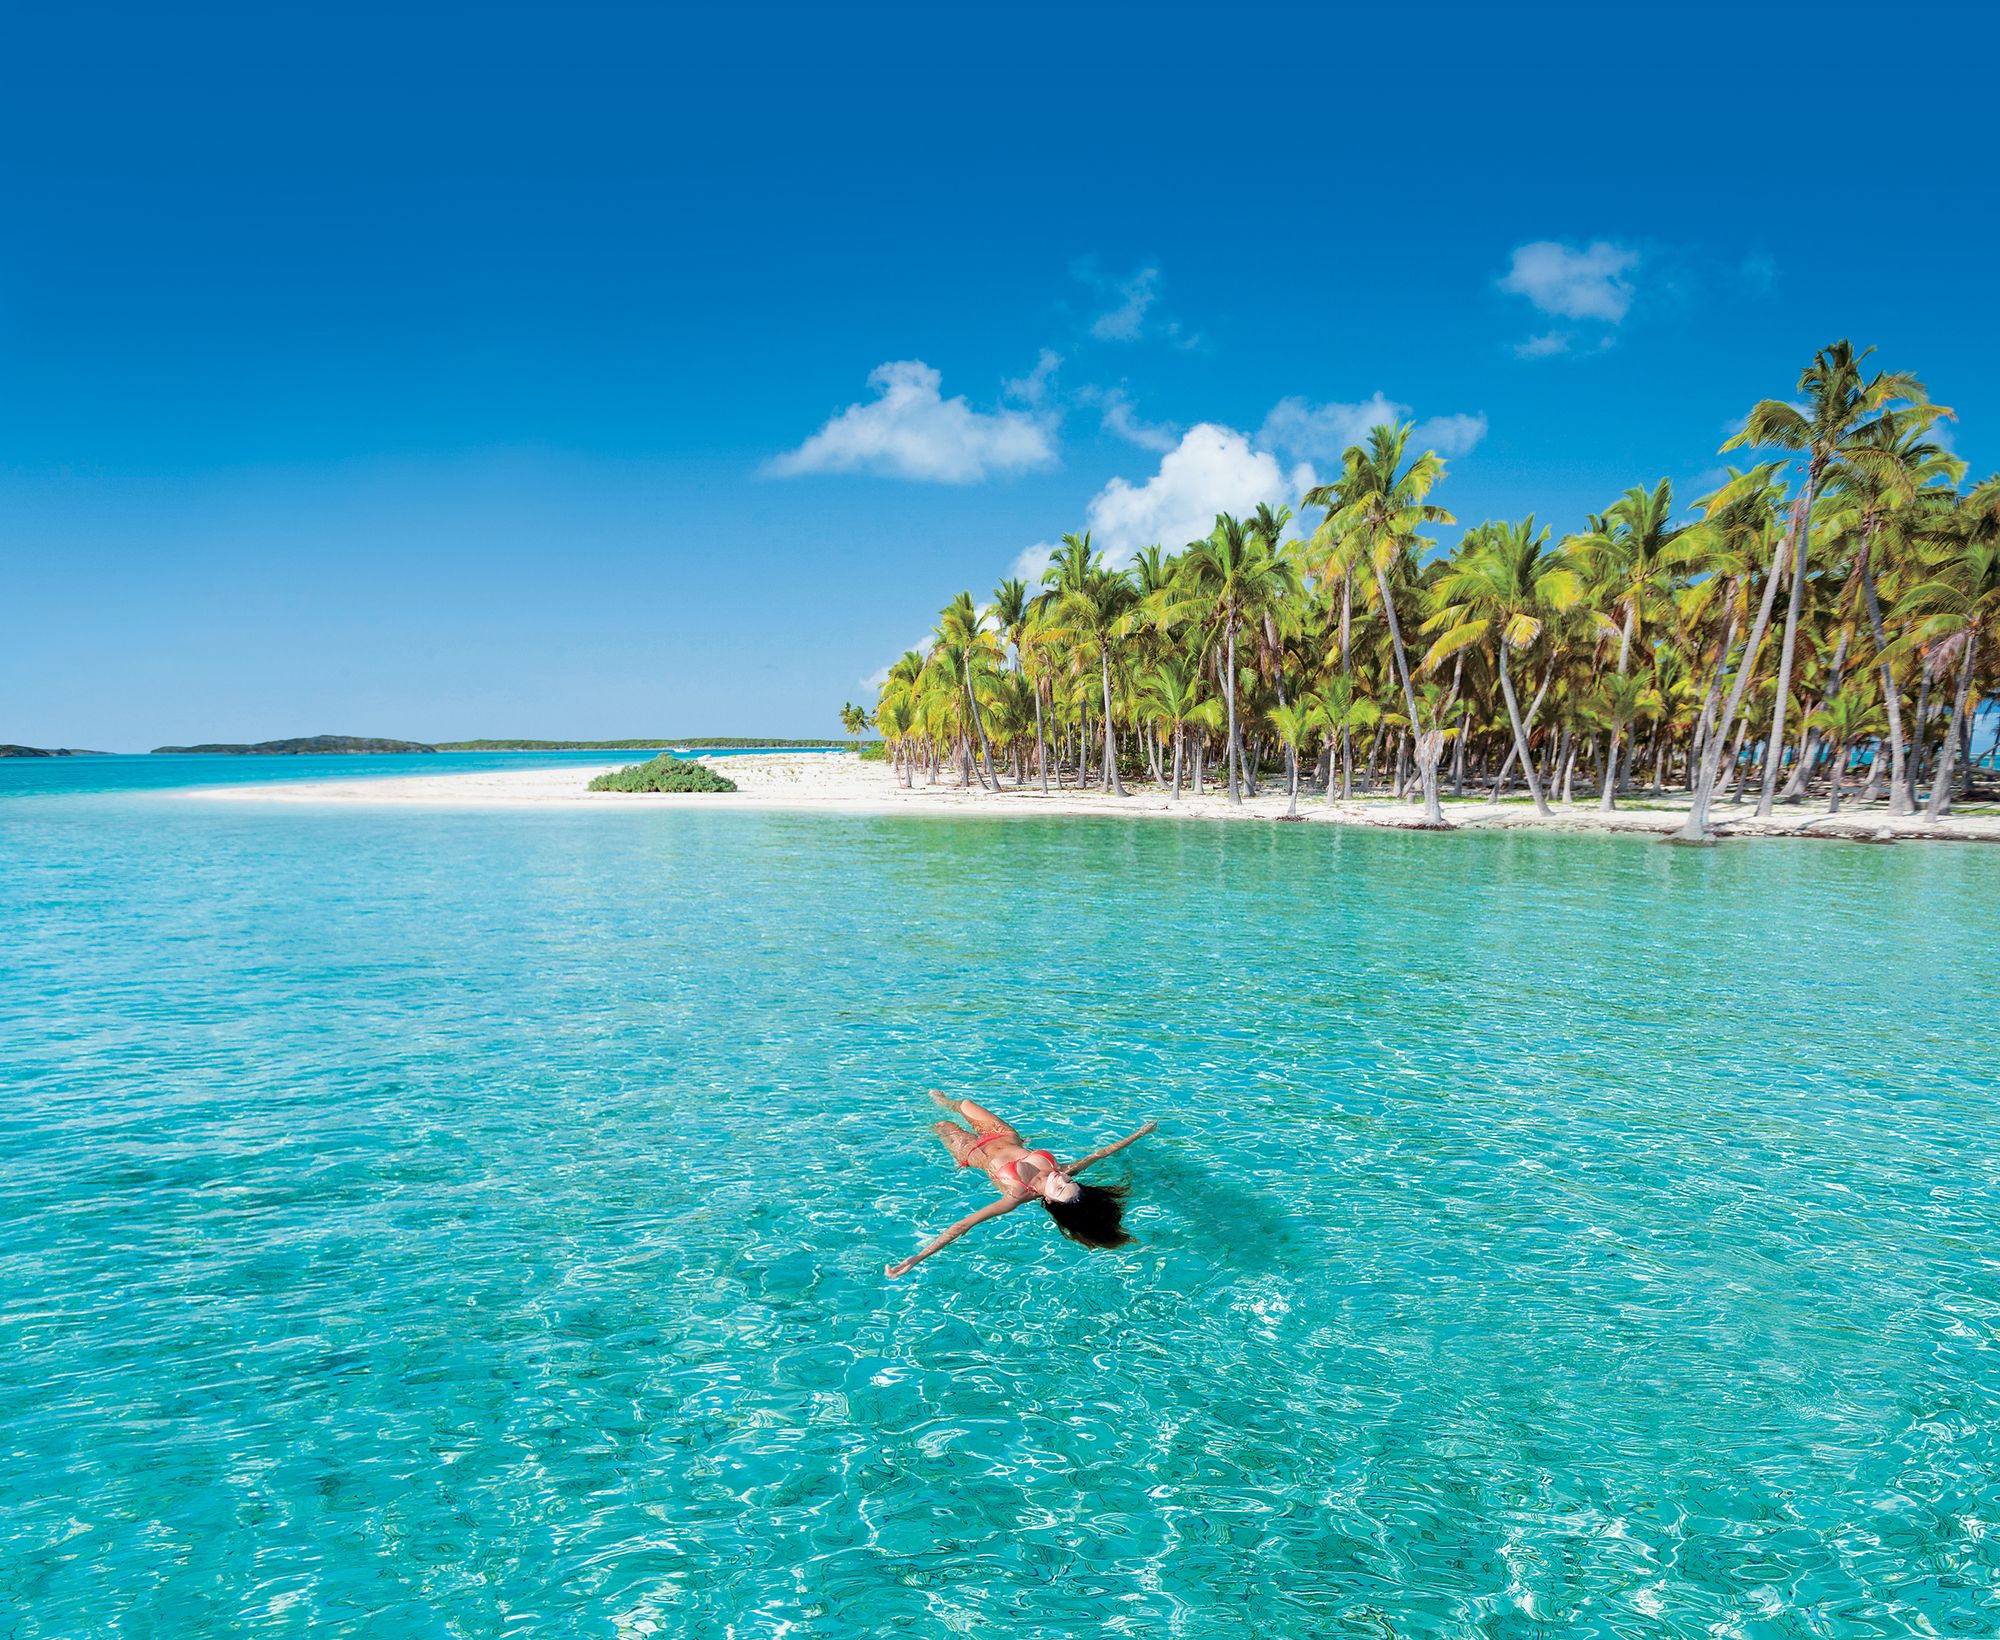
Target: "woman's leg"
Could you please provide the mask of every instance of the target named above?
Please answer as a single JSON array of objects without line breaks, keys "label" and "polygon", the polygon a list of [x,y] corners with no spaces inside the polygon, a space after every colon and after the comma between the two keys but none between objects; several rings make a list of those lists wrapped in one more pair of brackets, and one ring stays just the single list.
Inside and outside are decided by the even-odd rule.
[{"label": "woman's leg", "polygon": [[940,1121],[934,1124],[933,1129],[955,1161],[963,1163],[977,1141],[977,1136],[954,1122]]},{"label": "woman's leg", "polygon": [[953,1099],[933,1089],[930,1096],[945,1108],[961,1115],[977,1134],[997,1134],[1017,1142],[1020,1136],[1011,1124],[969,1099]]}]

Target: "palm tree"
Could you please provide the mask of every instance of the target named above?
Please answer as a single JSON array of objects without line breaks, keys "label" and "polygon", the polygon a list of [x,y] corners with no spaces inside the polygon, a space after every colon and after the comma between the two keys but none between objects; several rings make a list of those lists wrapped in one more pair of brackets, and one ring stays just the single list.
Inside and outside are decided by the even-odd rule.
[{"label": "palm tree", "polygon": [[1058,611],[1080,657],[1093,652],[1099,664],[1103,701],[1103,787],[1119,796],[1127,795],[1118,768],[1110,655],[1118,639],[1124,636],[1137,602],[1137,591],[1129,574],[1107,568],[1101,555],[1091,549],[1088,531],[1080,537],[1065,535],[1063,545],[1074,549],[1073,557],[1059,565],[1053,562],[1045,578],[1058,593]]},{"label": "palm tree", "polygon": [[2000,473],[1982,482],[1941,521],[1924,552],[1928,577],[1907,591],[1896,613],[1912,622],[1907,641],[1926,648],[1940,669],[1958,661],[1958,675],[1949,722],[1933,778],[1926,816],[1935,822],[1948,812],[1952,798],[1955,761],[1960,739],[1978,708],[1972,692],[1979,643],[2000,628]]},{"label": "palm tree", "polygon": [[963,689],[970,709],[970,722],[979,746],[982,782],[996,792],[1001,788],[993,770],[989,744],[979,706],[976,678],[982,667],[997,657],[997,643],[968,592],[960,592],[940,615],[936,630],[939,645],[951,658],[956,678]]},{"label": "palm tree", "polygon": [[1536,530],[1533,516],[1516,524],[1488,522],[1473,529],[1434,590],[1441,609],[1427,625],[1443,629],[1425,662],[1426,668],[1489,637],[1496,652],[1497,673],[1529,792],[1538,813],[1547,817],[1550,812],[1534,765],[1509,666],[1509,653],[1531,647],[1541,636],[1546,616],[1573,608],[1583,598],[1583,579],[1562,555],[1546,553],[1549,529]]},{"label": "palm tree", "polygon": [[1182,561],[1181,594],[1171,603],[1169,620],[1203,619],[1220,628],[1223,642],[1222,684],[1226,710],[1229,802],[1240,805],[1239,770],[1243,760],[1237,704],[1238,677],[1237,650],[1239,631],[1282,601],[1295,585],[1286,567],[1273,555],[1265,538],[1227,513],[1218,515],[1211,535],[1189,544]]},{"label": "palm tree", "polygon": [[[1327,735],[1330,744],[1338,735],[1340,771],[1338,796],[1340,801],[1352,801],[1351,734],[1374,726],[1381,717],[1380,710],[1373,701],[1358,691],[1353,674],[1345,673],[1331,677],[1314,700],[1318,727]],[[1335,783],[1329,778],[1325,799],[1330,807],[1335,800]]]},{"label": "palm tree", "polygon": [[1422,725],[1389,579],[1389,568],[1418,549],[1420,526],[1453,522],[1450,513],[1424,499],[1443,476],[1446,464],[1431,450],[1403,464],[1412,426],[1406,423],[1370,429],[1367,447],[1352,447],[1346,454],[1341,481],[1308,491],[1306,503],[1335,508],[1330,522],[1336,535],[1354,537],[1373,572],[1410,721],[1422,783],[1426,824],[1445,825],[1438,797],[1436,770],[1444,745],[1443,727]]},{"label": "palm tree", "polygon": [[922,718],[919,690],[926,660],[919,651],[909,650],[888,669],[875,712],[876,721],[906,788],[912,786],[915,750],[906,743],[920,726]]},{"label": "palm tree", "polygon": [[1299,776],[1299,749],[1314,726],[1313,708],[1305,701],[1275,704],[1268,713],[1269,721],[1288,753],[1288,796],[1287,817],[1296,817]]},{"label": "palm tree", "polygon": [[1201,679],[1197,669],[1181,660],[1169,659],[1158,664],[1148,676],[1142,699],[1158,720],[1168,726],[1173,742],[1171,800],[1178,801],[1181,795],[1184,738],[1186,727],[1201,703]]},{"label": "palm tree", "polygon": [[1018,663],[1033,692],[1035,715],[1035,739],[1037,772],[1042,795],[1047,796],[1049,749],[1044,713],[1044,699],[1051,689],[1053,653],[1059,646],[1061,628],[1045,594],[1031,600],[1013,638]]},{"label": "palm tree", "polygon": [[[1672,565],[1671,549],[1680,531],[1671,525],[1673,491],[1670,481],[1662,478],[1650,491],[1640,485],[1630,489],[1586,532],[1572,540],[1571,549],[1594,576],[1605,597],[1608,611],[1618,617],[1618,678],[1627,676],[1633,642],[1647,624],[1671,607],[1667,595]],[[1611,723],[1599,809],[1608,813],[1615,807],[1620,743],[1625,719]]]},{"label": "palm tree", "polygon": [[868,709],[847,701],[840,709],[840,718],[845,732],[852,738],[856,739],[872,725]]},{"label": "palm tree", "polygon": [[1753,407],[1742,429],[1721,447],[1725,451],[1741,446],[1779,448],[1805,454],[1804,483],[1794,508],[1781,564],[1790,578],[1790,599],[1782,639],[1774,705],[1757,814],[1768,818],[1773,806],[1778,766],[1783,757],[1785,721],[1806,574],[1808,535],[1815,501],[1833,466],[1857,455],[1865,459],[1878,434],[1876,424],[1898,400],[1929,406],[1925,387],[1913,374],[1880,372],[1865,381],[1860,368],[1873,349],[1856,354],[1847,339],[1819,351],[1799,379],[1798,389],[1806,399],[1803,407],[1767,398]]},{"label": "palm tree", "polygon": [[1923,527],[1926,513],[1955,499],[1952,489],[1965,474],[1965,464],[1925,437],[1936,416],[1925,406],[1883,415],[1859,440],[1851,458],[1831,473],[1826,488],[1841,509],[1836,526],[1856,537],[1855,565],[1873,637],[1890,754],[1889,811],[1892,816],[1908,814],[1912,807],[1907,773],[1901,697],[1882,614],[1879,584],[1884,548],[1906,550],[1910,529]]},{"label": "palm tree", "polygon": [[1849,748],[1880,734],[1885,721],[1880,704],[1867,696],[1859,686],[1851,686],[1829,696],[1812,715],[1813,726],[1824,732],[1831,745],[1831,787],[1828,814],[1838,814],[1842,798],[1845,765]]},{"label": "palm tree", "polygon": [[[1000,633],[1010,654],[1012,671],[1018,676],[1027,677],[1026,650],[1027,629],[1036,617],[1036,603],[1025,582],[1017,578],[1006,578],[997,585],[985,617]],[[1033,692],[1037,763],[1042,762],[1043,732],[1040,685],[1038,680],[1029,679]]]},{"label": "palm tree", "polygon": [[[1713,550],[1717,567],[1734,566],[1734,584],[1743,586],[1754,571],[1755,554],[1767,550],[1771,558],[1758,608],[1745,643],[1724,708],[1705,744],[1684,824],[1673,840],[1689,844],[1712,841],[1706,820],[1725,750],[1756,666],[1769,622],[1786,550],[1775,524],[1775,510],[1781,499],[1775,480],[1776,464],[1764,464],[1731,476],[1730,481],[1703,501],[1704,517],[1700,541]],[[1730,625],[1722,643],[1715,688],[1728,661],[1730,635],[1737,625],[1732,599]]]}]

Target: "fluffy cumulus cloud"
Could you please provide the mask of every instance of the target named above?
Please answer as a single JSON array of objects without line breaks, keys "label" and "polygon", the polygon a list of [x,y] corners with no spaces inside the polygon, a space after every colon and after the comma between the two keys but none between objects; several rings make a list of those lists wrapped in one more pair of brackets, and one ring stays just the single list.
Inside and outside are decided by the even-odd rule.
[{"label": "fluffy cumulus cloud", "polygon": [[917,359],[882,364],[867,378],[877,397],[848,406],[797,448],[767,461],[763,470],[772,476],[854,472],[963,485],[989,476],[1052,465],[1057,457],[1047,421],[1028,411],[1004,408],[988,412],[974,410],[963,396],[943,398],[940,373]]},{"label": "fluffy cumulus cloud", "polygon": [[1626,275],[1640,263],[1638,251],[1602,240],[1581,248],[1550,241],[1538,241],[1515,247],[1509,272],[1500,280],[1501,289],[1524,296],[1540,311],[1562,318],[1618,324],[1628,315],[1634,289]]},{"label": "fluffy cumulus cloud", "polygon": [[1275,505],[1295,503],[1301,489],[1315,482],[1309,468],[1286,471],[1270,451],[1256,448],[1247,435],[1222,425],[1203,423],[1190,428],[1163,458],[1156,474],[1140,485],[1114,477],[1089,504],[1086,517],[1095,544],[1115,563],[1127,562],[1143,547],[1157,543],[1175,550],[1210,531],[1218,512],[1246,513],[1263,501]]},{"label": "fluffy cumulus cloud", "polygon": [[[1299,458],[1338,465],[1348,447],[1362,443],[1373,426],[1409,420],[1412,408],[1378,392],[1358,403],[1327,402],[1318,405],[1298,395],[1280,400],[1267,416],[1256,440],[1260,445]],[[1411,438],[1414,447],[1434,449],[1447,456],[1464,455],[1477,445],[1488,431],[1485,415],[1459,413],[1429,418],[1416,424]]]}]

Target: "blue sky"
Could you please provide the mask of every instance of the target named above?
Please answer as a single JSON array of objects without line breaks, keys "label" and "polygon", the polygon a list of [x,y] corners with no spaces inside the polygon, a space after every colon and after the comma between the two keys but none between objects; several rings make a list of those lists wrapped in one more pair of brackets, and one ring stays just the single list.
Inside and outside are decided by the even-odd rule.
[{"label": "blue sky", "polygon": [[0,559],[10,609],[0,659],[0,740],[132,749],[175,740],[341,732],[419,736],[819,733],[961,586],[983,595],[1039,544],[1091,523],[1115,547],[1330,469],[1341,441],[1387,404],[1416,419],[1452,459],[1441,499],[1465,521],[1535,512],[1562,530],[1638,481],[1701,482],[1733,420],[1759,396],[1786,396],[1815,347],[1847,334],[1960,411],[1949,438],[1980,474],[2000,464],[2000,223],[1988,68],[2000,39],[1990,7],[1935,5],[1885,28],[1881,7],[1676,8],[1670,24],[1614,8],[1013,7],[675,12],[669,8],[49,8],[11,20],[0,83]]}]

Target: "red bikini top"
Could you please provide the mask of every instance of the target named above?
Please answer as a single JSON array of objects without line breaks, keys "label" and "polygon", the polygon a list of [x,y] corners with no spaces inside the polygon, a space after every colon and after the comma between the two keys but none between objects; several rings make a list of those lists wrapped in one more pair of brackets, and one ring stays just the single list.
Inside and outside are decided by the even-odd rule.
[{"label": "red bikini top", "polygon": [[[1018,1159],[1007,1163],[998,1171],[1018,1189],[1030,1195],[1038,1193],[1018,1177]],[[960,1160],[959,1167],[972,1167],[974,1153],[988,1143],[1007,1137],[999,1133],[988,1133],[979,1137]],[[1055,1158],[1045,1150],[1024,1151],[1024,1156],[1038,1158],[1051,1172],[1057,1169]]]}]

